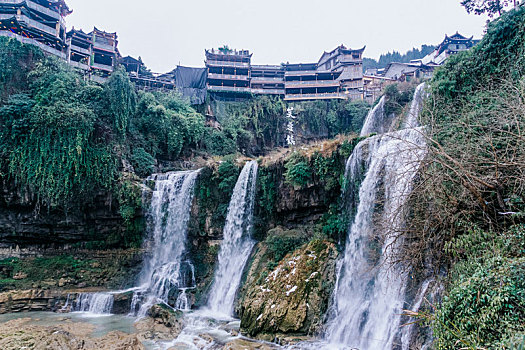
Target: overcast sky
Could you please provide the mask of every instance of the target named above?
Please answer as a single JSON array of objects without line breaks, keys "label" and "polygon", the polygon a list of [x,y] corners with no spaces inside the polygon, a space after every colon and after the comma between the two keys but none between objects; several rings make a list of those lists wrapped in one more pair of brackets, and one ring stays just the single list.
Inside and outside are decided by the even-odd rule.
[{"label": "overcast sky", "polygon": [[284,62],[316,62],[324,51],[328,51],[341,44],[355,49],[366,45],[365,57],[379,58],[379,54],[394,50],[403,52],[423,44],[439,44],[446,34],[453,34],[457,31],[467,36],[481,38],[487,17],[468,15],[458,0],[325,0],[321,1],[303,0],[67,0],[68,5],[75,12],[67,18],[67,26],[89,31],[94,27],[119,34],[119,49],[122,55],[141,56],[146,65],[155,72],[166,72],[179,65],[204,66],[204,49],[226,45],[239,49],[249,49],[253,54],[252,62],[258,64],[278,64]]}]

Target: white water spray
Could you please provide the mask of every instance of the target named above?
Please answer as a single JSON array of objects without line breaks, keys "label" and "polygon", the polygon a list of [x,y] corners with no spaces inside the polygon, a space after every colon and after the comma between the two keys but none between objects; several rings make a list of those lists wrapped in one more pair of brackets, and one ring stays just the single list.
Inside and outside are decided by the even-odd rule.
[{"label": "white water spray", "polygon": [[85,312],[93,314],[102,315],[110,315],[112,311],[114,300],[114,296],[109,293],[80,293],[77,298],[74,304],[73,311],[80,312]]},{"label": "white water spray", "polygon": [[[187,171],[153,175],[149,180],[155,181],[155,187],[152,195],[150,209],[148,216],[148,227],[153,237],[153,244],[151,256],[146,261],[141,274],[141,287],[134,295],[130,312],[139,316],[144,316],[149,308],[156,303],[167,303],[170,292],[174,289],[184,289],[181,294],[185,294],[186,290],[194,285],[193,268],[190,262],[182,260],[186,244],[187,229],[194,192],[194,188],[199,171]],[[189,308],[187,298],[185,303],[177,303],[185,308]],[[190,279],[184,276],[188,274],[192,275]],[[193,285],[187,285],[189,281]]]},{"label": "white water spray", "polygon": [[[351,347],[370,350],[391,349],[399,341],[400,335],[399,326],[405,298],[407,275],[400,266],[390,264],[396,257],[403,240],[400,234],[403,230],[405,222],[405,203],[412,190],[413,180],[426,153],[426,146],[423,128],[411,128],[372,137],[361,142],[348,160],[346,170],[346,182],[361,183],[358,191],[347,195],[354,199],[350,215],[356,214],[350,227],[341,269],[334,294],[333,312],[327,326],[326,339],[334,348]],[[384,120],[384,97],[369,115],[360,135],[365,135],[381,130],[379,121]],[[408,127],[416,125],[422,96],[423,85],[416,90],[410,113],[405,123]],[[377,225],[378,218],[382,225]]]},{"label": "white water spray", "polygon": [[257,174],[258,166],[256,161],[249,161],[244,167],[238,179],[228,208],[228,212],[225,226],[223,231],[224,239],[221,245],[218,258],[218,266],[216,270],[214,280],[208,302],[208,306],[211,312],[222,315],[231,316],[233,312],[235,296],[241,280],[243,270],[255,242],[251,238],[252,222]]}]

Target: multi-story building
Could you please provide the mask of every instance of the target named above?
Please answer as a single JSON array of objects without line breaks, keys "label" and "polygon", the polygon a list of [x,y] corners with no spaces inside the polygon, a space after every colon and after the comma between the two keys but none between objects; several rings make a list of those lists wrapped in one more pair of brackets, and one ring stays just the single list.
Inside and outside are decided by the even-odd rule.
[{"label": "multi-story building", "polygon": [[230,49],[225,46],[217,50],[213,49],[204,51],[206,55],[207,81],[207,90],[217,93],[226,93],[251,94],[250,83],[250,76],[251,58],[252,56],[248,50],[241,50],[239,51]]},{"label": "multi-story building", "polygon": [[99,30],[95,27],[93,31],[89,34],[92,36],[93,50],[91,57],[91,71],[92,69],[91,77],[96,76],[105,79],[110,75],[118,64],[119,53],[117,48],[118,42],[116,33],[110,33]]},{"label": "multi-story building", "polygon": [[87,74],[90,70],[91,62],[91,58],[93,50],[92,40],[92,36],[83,32],[82,30],[77,30],[73,29],[66,33],[66,41],[68,49],[67,60],[70,65],[81,70]]},{"label": "multi-story building", "polygon": [[254,94],[262,94],[284,96],[285,92],[285,87],[284,78],[285,72],[283,66],[279,65],[251,65],[250,74],[251,77],[250,82],[251,92]]},{"label": "multi-story building", "polygon": [[153,90],[156,91],[162,90],[161,91],[173,90],[175,86],[174,72],[167,73],[162,75],[154,73],[148,70],[140,58],[136,59],[130,56],[120,57],[118,61],[127,71],[131,81],[135,84],[137,88],[147,91]]},{"label": "multi-story building", "polygon": [[479,40],[474,40],[472,36],[468,38],[456,32],[455,34],[450,36],[446,35],[442,43],[438,45],[437,49],[422,59],[413,61],[412,63],[420,63],[426,65],[430,64],[437,65],[442,65],[446,61],[448,57],[461,51],[465,51],[471,48],[479,42]]},{"label": "multi-story building", "polygon": [[0,36],[6,36],[15,38],[24,43],[34,45],[40,47],[45,53],[50,54],[66,59],[66,29],[64,17],[71,13],[66,3],[62,0],[0,0]]},{"label": "multi-story building", "polygon": [[363,79],[362,56],[365,48],[356,50],[348,49],[342,45],[329,52],[325,52],[317,63],[301,64],[285,64],[285,100],[290,101],[325,99],[363,99]]},{"label": "multi-story building", "polygon": [[363,99],[363,85],[362,56],[364,48],[357,50],[348,49],[342,45],[329,52],[324,52],[319,61],[315,63],[308,63],[273,65],[252,65],[249,51],[236,51],[225,47],[218,50],[206,50],[206,66],[208,70],[208,79],[207,87],[210,92],[233,95],[246,94],[260,94],[284,96],[285,100],[294,101],[324,99]]},{"label": "multi-story building", "polygon": [[113,71],[118,62],[119,54],[117,47],[118,43],[116,33],[108,33],[95,28],[91,33],[86,33],[81,30],[73,29],[66,34],[67,54],[67,62],[74,67],[79,69],[92,80],[102,82],[106,80]]}]

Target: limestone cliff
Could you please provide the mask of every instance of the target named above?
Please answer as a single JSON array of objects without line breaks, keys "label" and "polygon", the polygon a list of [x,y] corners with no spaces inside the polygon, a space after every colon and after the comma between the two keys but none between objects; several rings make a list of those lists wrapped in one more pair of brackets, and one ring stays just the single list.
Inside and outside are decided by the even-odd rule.
[{"label": "limestone cliff", "polygon": [[241,319],[241,330],[251,336],[266,338],[269,334],[272,341],[274,335],[288,335],[315,334],[321,326],[324,314],[327,310],[332,289],[335,282],[335,270],[337,254],[335,244],[319,240],[314,240],[289,254],[273,269],[264,264],[268,255],[268,250],[263,243],[259,245],[245,285],[245,292],[240,302],[239,312]]}]

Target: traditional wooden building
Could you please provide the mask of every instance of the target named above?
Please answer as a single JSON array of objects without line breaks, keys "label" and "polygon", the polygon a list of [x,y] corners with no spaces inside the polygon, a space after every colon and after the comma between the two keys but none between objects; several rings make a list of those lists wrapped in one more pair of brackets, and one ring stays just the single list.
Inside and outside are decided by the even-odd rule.
[{"label": "traditional wooden building", "polygon": [[110,33],[100,30],[95,27],[93,31],[89,34],[92,36],[93,50],[91,57],[91,63],[92,75],[105,79],[111,74],[118,63],[118,57],[119,55],[117,47],[118,43],[116,33]]},{"label": "traditional wooden building", "polygon": [[285,87],[284,78],[285,72],[283,66],[279,65],[251,65],[250,74],[250,82],[251,92],[254,94],[261,94],[283,96],[285,95]]},{"label": "traditional wooden building", "polygon": [[64,18],[71,13],[64,0],[0,0],[0,36],[6,36],[15,38],[23,43],[30,44],[40,47],[47,54],[51,54],[66,60],[66,28]]},{"label": "traditional wooden building", "polygon": [[252,55],[246,50],[237,51],[224,47],[218,50],[206,50],[207,86],[208,91],[233,96],[237,95],[258,94],[284,96],[285,100],[292,101],[324,99],[363,99],[363,91],[362,56],[364,49],[352,50],[342,45],[329,52],[324,52],[319,61],[315,63],[306,63],[274,65],[251,65],[251,59]]},{"label": "traditional wooden building", "polygon": [[378,97],[382,95],[383,90],[386,86],[395,82],[397,80],[377,75],[377,69],[373,75],[374,71],[367,71],[368,74],[363,74],[364,92],[364,99],[370,103],[373,103]]},{"label": "traditional wooden building", "polygon": [[417,61],[425,65],[442,65],[450,56],[459,52],[468,50],[478,43],[480,40],[474,40],[472,36],[468,38],[456,32],[455,34],[451,36],[445,35],[445,37],[441,44],[439,44],[436,50],[422,59]]},{"label": "traditional wooden building", "polygon": [[130,56],[120,57],[118,63],[124,67],[128,73],[131,81],[134,82],[137,88],[146,91],[167,91],[175,89],[175,81],[174,74],[168,73],[162,75],[150,72],[145,66],[141,59],[136,59]]},{"label": "traditional wooden building", "polygon": [[251,94],[250,83],[250,76],[251,58],[252,56],[248,50],[233,50],[225,46],[217,50],[213,49],[205,51],[206,58],[207,78],[207,89],[212,92],[219,93]]},{"label": "traditional wooden building", "polygon": [[117,33],[108,33],[95,28],[89,34],[74,28],[66,33],[67,57],[67,62],[72,66],[80,70],[91,80],[100,82],[104,82],[110,75],[118,64],[119,55],[118,48]]},{"label": "traditional wooden building", "polygon": [[326,99],[363,99],[363,79],[362,56],[365,48],[353,50],[342,45],[329,52],[324,52],[320,59],[317,63],[297,64],[285,64],[285,100],[292,101]]},{"label": "traditional wooden building", "polygon": [[91,67],[91,58],[93,50],[92,43],[92,35],[85,33],[81,30],[77,30],[73,28],[73,29],[68,32],[66,36],[66,41],[68,49],[67,59],[69,64],[74,67],[79,69],[86,73],[90,71]]}]

